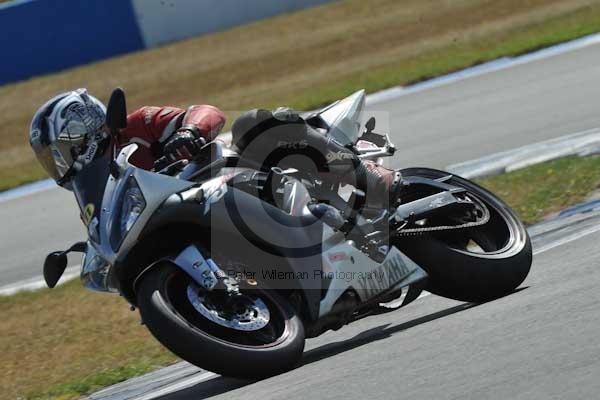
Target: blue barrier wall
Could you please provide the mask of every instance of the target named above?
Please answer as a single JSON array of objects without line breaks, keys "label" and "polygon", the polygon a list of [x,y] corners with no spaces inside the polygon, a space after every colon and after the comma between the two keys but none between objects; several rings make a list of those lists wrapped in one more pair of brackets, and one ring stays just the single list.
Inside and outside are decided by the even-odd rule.
[{"label": "blue barrier wall", "polygon": [[17,0],[0,5],[0,48],[3,57],[0,63],[0,84],[21,80],[102,59],[202,34],[221,30],[271,16],[325,3],[333,0]]},{"label": "blue barrier wall", "polygon": [[8,3],[0,6],[0,38],[2,57],[0,64],[0,84],[23,79],[50,72],[141,49],[144,46],[130,0],[28,0]]}]

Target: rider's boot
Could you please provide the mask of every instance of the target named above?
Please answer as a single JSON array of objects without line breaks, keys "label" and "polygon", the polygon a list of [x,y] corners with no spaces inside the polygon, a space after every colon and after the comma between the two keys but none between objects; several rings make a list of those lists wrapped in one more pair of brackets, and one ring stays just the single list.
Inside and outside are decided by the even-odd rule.
[{"label": "rider's boot", "polygon": [[361,160],[353,173],[346,175],[344,181],[348,183],[348,180],[355,180],[354,186],[366,192],[366,201],[365,205],[370,208],[388,208],[397,205],[400,200],[400,196],[402,187],[402,176],[399,170],[395,170],[384,167],[372,161],[366,160]]},{"label": "rider's boot", "polygon": [[[280,165],[286,168],[292,167],[302,170],[308,170],[316,167],[320,175],[352,185],[366,193],[366,206],[370,208],[387,208],[395,205],[399,198],[402,182],[400,172],[383,167],[372,161],[361,160],[351,149],[338,143],[330,137],[319,132],[303,120],[296,111],[284,108],[273,111],[255,109],[242,114],[232,125],[232,140],[233,148],[246,158],[268,165]],[[304,155],[305,157],[289,157],[294,154]]]}]

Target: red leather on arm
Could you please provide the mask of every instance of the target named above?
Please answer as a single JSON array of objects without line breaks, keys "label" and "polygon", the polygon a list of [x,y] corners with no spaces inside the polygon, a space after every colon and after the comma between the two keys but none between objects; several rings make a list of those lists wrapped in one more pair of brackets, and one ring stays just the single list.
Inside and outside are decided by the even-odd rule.
[{"label": "red leather on arm", "polygon": [[208,105],[194,105],[189,107],[182,122],[182,127],[189,126],[196,127],[207,141],[211,141],[219,134],[225,123],[226,118],[223,112],[214,106]]},{"label": "red leather on arm", "polygon": [[[127,128],[120,131],[119,144],[123,146],[131,143],[137,143],[139,148],[130,160],[133,164],[141,168],[150,169],[156,158],[149,147],[158,140],[164,143],[176,129],[182,126],[191,126],[197,128],[208,141],[213,140],[218,134],[225,123],[225,116],[218,108],[208,105],[194,105],[185,110],[174,107],[159,107],[149,106],[143,107],[129,114],[127,118]],[[181,122],[172,120],[184,116]],[[168,125],[173,122],[172,126]]]},{"label": "red leather on arm", "polygon": [[121,134],[126,141],[134,137],[140,138],[150,143],[150,144],[159,139],[170,122],[186,111],[173,107],[159,107],[147,106],[139,109],[128,115],[127,120],[127,128],[122,130]]},{"label": "red leather on arm", "polygon": [[170,122],[184,113],[185,111],[181,109],[173,107],[159,107],[145,106],[129,114],[127,118],[127,128],[121,130],[119,138],[119,144],[123,146],[130,143],[137,143],[139,147],[132,157],[131,162],[140,168],[151,169],[155,159],[149,147],[155,142],[160,139],[165,129]]}]

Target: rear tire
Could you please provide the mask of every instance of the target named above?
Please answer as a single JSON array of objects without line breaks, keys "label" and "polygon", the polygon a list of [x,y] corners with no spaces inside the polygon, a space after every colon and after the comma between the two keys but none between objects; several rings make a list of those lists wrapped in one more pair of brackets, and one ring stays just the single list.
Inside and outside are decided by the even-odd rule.
[{"label": "rear tire", "polygon": [[[185,288],[192,282],[190,277],[177,267],[169,263],[164,263],[156,266],[144,275],[139,285],[137,298],[141,316],[143,321],[155,338],[176,355],[189,362],[204,369],[223,375],[241,378],[258,378],[273,375],[291,369],[301,357],[304,347],[304,330],[302,322],[288,302],[272,290],[253,289],[253,295],[259,296],[267,303],[273,320],[269,323],[278,324],[278,329],[273,328],[273,332],[279,332],[274,342],[255,345],[250,340],[252,332],[243,332],[220,326],[204,317],[194,309],[187,297]],[[228,334],[239,339],[231,339]]]},{"label": "rear tire", "polygon": [[[532,261],[532,248],[529,236],[523,224],[513,211],[501,200],[487,190],[468,180],[453,175],[446,183],[465,188],[485,204],[491,213],[491,219],[484,226],[467,230],[458,230],[443,234],[429,234],[413,237],[399,238],[395,244],[407,255],[426,270],[429,276],[427,290],[438,295],[462,301],[479,302],[491,300],[511,293],[521,284],[529,273]],[[432,179],[436,179],[452,175],[447,172],[424,168],[413,168],[400,171],[405,176],[418,176]],[[467,243],[474,243],[481,247],[481,253],[467,250]]]}]

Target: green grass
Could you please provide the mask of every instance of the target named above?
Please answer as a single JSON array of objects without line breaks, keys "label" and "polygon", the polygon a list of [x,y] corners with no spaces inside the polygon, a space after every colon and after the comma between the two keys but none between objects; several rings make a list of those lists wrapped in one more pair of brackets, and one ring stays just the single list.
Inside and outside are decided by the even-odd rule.
[{"label": "green grass", "polygon": [[412,83],[504,56],[516,55],[595,32],[600,31],[600,0],[459,0],[448,2],[429,0],[371,0],[345,0],[262,21],[230,30],[112,59],[0,88],[0,190],[45,177],[27,145],[27,126],[36,108],[55,93],[83,85],[105,100],[113,86],[121,85],[126,88],[131,109],[146,104],[169,104],[184,107],[192,103],[205,102],[214,104],[226,111],[230,123],[241,110],[257,107],[267,108],[285,104],[301,109],[309,109],[333,101],[361,88],[370,92],[396,85]]},{"label": "green grass", "polygon": [[131,312],[127,303],[119,296],[93,293],[84,289],[78,281],[73,281],[52,290],[47,289],[0,298],[0,308],[2,312],[2,323],[0,327],[0,351],[2,355],[2,373],[0,377],[0,399],[75,399],[104,387],[150,371],[179,360],[158,343],[141,324],[138,312]]},{"label": "green grass", "polygon": [[421,53],[409,60],[403,60],[380,67],[358,72],[338,78],[336,82],[313,91],[300,92],[291,104],[301,109],[310,109],[321,105],[325,105],[354,91],[364,88],[370,93],[398,85],[409,85],[507,56],[516,56],[564,42],[600,31],[600,14],[575,13],[571,15],[558,17],[521,31],[476,40],[468,45],[457,43]]},{"label": "green grass", "polygon": [[32,162],[26,165],[8,166],[4,172],[4,176],[2,180],[0,180],[0,192],[9,189],[25,184],[48,178],[48,177],[42,167],[33,159]]},{"label": "green grass", "polygon": [[478,182],[505,200],[517,213],[526,224],[533,224],[547,215],[561,210],[567,207],[581,202],[593,191],[600,187],[600,155],[586,158],[570,157],[555,160],[508,173],[480,180]]},{"label": "green grass", "polygon": [[31,399],[68,399],[77,398],[83,395],[92,393],[101,389],[137,376],[142,375],[156,369],[156,364],[151,362],[138,361],[134,361],[127,365],[109,369],[104,369],[93,375],[88,376],[67,383],[54,385],[48,389],[38,393],[31,394]]}]

